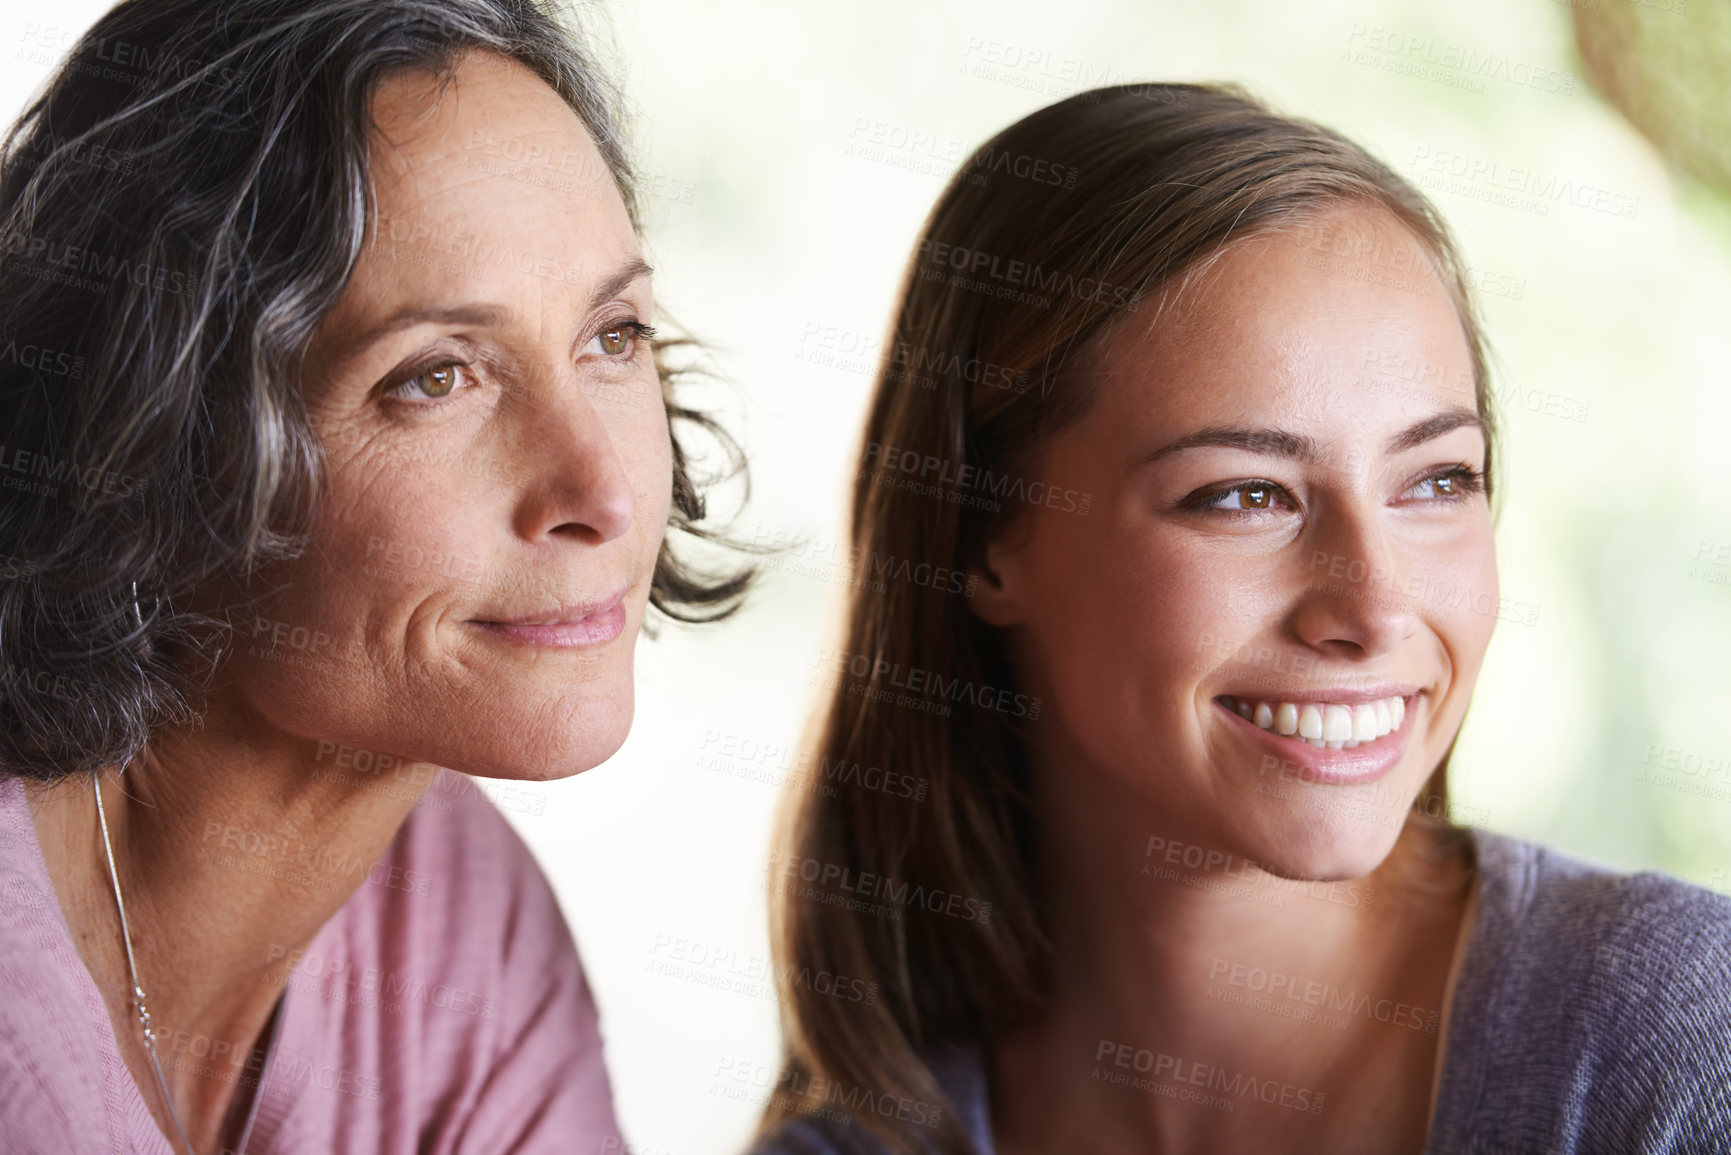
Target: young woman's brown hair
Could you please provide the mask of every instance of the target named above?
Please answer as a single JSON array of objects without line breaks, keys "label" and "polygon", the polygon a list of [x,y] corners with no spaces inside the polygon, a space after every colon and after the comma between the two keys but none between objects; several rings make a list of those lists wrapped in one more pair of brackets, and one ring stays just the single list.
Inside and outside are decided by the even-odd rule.
[{"label": "young woman's brown hair", "polygon": [[[1030,502],[1085,511],[1087,496],[1045,487],[1036,460],[1047,439],[1086,412],[1091,396],[1076,366],[1114,326],[1152,301],[1156,309],[1232,243],[1260,233],[1307,228],[1343,204],[1379,206],[1412,232],[1435,265],[1429,270],[1386,268],[1386,275],[1446,286],[1471,351],[1472,380],[1459,386],[1492,434],[1485,352],[1459,258],[1443,222],[1409,183],[1334,131],[1275,113],[1233,86],[1142,85],[1090,90],[1028,116],[982,146],[955,176],[933,210],[905,274],[866,428],[851,513],[859,569],[840,653],[825,655],[833,690],[818,723],[818,754],[839,789],[802,792],[786,810],[771,866],[773,925],[788,1047],[780,1084],[764,1115],[763,1133],[804,1113],[848,1111],[896,1150],[972,1150],[929,1065],[944,1045],[987,1041],[1040,1006],[1051,935],[1034,883],[1037,857],[1024,736],[1042,704],[1018,689],[999,631],[971,614],[966,576],[991,536]],[[1464,841],[1446,817],[1446,756],[1414,803],[1441,856],[1452,856]],[[1359,256],[1353,234],[1309,231],[1317,261]],[[844,977],[873,998],[836,997]]]}]

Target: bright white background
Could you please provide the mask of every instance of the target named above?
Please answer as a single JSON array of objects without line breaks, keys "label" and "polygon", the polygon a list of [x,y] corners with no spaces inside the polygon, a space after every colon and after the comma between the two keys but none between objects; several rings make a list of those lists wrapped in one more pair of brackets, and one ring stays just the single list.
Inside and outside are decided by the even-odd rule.
[{"label": "bright white background", "polygon": [[[726,382],[696,396],[729,412],[752,457],[755,498],[738,523],[744,538],[805,544],[763,583],[748,612],[723,628],[670,629],[640,646],[638,723],[626,747],[602,768],[545,789],[543,814],[511,814],[555,881],[599,997],[622,1120],[642,1155],[732,1152],[746,1139],[776,1060],[775,1007],[769,993],[762,868],[777,789],[745,775],[787,765],[813,702],[812,663],[836,622],[844,488],[892,293],[918,225],[960,157],[1011,120],[1084,86],[1140,80],[1240,79],[1281,108],[1341,128],[1413,178],[1444,153],[1593,185],[1640,203],[1633,220],[1552,202],[1546,215],[1486,203],[1483,184],[1432,191],[1492,291],[1482,298],[1500,382],[1534,406],[1506,405],[1505,505],[1499,537],[1504,595],[1537,610],[1536,624],[1500,626],[1456,760],[1455,793],[1478,822],[1626,869],[1653,867],[1731,891],[1731,778],[1697,774],[1683,780],[1719,788],[1715,799],[1637,779],[1651,752],[1731,764],[1731,597],[1725,488],[1731,216],[1724,198],[1678,181],[1584,79],[1568,28],[1569,8],[1548,0],[1332,0],[867,2],[623,0],[604,9],[614,63],[636,111],[633,131],[650,188],[647,241],[662,305],[711,345]],[[0,111],[17,111],[48,72],[22,46],[45,28],[83,30],[104,3],[0,1]],[[1538,68],[1572,79],[1572,94],[1512,82]],[[743,1101],[724,1091],[742,1064],[755,1070],[758,1089]],[[1473,54],[1489,69],[1410,64]]]}]

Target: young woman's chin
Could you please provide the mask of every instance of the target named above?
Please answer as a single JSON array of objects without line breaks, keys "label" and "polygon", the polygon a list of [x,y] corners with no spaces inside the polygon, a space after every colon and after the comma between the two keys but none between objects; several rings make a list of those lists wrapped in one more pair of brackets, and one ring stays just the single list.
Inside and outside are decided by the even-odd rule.
[{"label": "young woman's chin", "polygon": [[[1304,786],[1284,790],[1285,797],[1273,799],[1253,794],[1189,823],[1150,819],[1149,828],[1170,831],[1169,837],[1217,856],[1213,859],[1234,868],[1250,864],[1277,877],[1299,881],[1333,881],[1361,878],[1378,870],[1394,849],[1404,826],[1405,807],[1361,798],[1357,802],[1329,787]],[[1150,797],[1150,815],[1162,813],[1158,797]]]},{"label": "young woman's chin", "polygon": [[1244,854],[1273,876],[1295,880],[1327,882],[1363,878],[1380,868],[1394,849],[1400,828],[1369,828],[1360,824],[1338,822],[1325,817],[1312,819],[1301,811],[1284,817],[1279,831],[1257,840],[1258,846]]}]

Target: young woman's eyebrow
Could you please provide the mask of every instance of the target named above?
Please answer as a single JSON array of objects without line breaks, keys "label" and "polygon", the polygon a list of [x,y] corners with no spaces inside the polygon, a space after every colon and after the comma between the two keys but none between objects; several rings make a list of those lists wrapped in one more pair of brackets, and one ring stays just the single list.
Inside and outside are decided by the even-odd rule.
[{"label": "young woman's eyebrow", "polygon": [[[1309,463],[1321,460],[1324,455],[1320,443],[1311,437],[1275,428],[1208,427],[1179,438],[1145,456],[1139,464],[1148,464],[1174,453],[1203,447],[1228,448]],[[1451,408],[1415,423],[1389,440],[1385,452],[1392,454],[1407,450],[1466,426],[1484,429],[1482,420],[1472,410]]]},{"label": "young woman's eyebrow", "polygon": [[1237,449],[1264,455],[1288,458],[1307,462],[1321,459],[1321,446],[1314,438],[1273,428],[1217,427],[1205,428],[1179,438],[1145,456],[1139,464],[1149,464],[1175,453],[1196,448],[1212,447]]},{"label": "young woman's eyebrow", "polygon": [[1418,422],[1390,440],[1386,452],[1392,454],[1410,449],[1463,427],[1473,427],[1484,433],[1484,422],[1474,410],[1462,408],[1450,408]]}]

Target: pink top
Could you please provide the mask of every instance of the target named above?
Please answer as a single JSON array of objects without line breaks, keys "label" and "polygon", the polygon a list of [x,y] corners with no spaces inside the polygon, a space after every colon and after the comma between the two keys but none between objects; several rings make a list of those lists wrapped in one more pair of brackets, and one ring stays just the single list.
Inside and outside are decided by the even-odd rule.
[{"label": "pink top", "polygon": [[[491,803],[464,777],[443,773],[400,830],[386,856],[298,959],[279,1008],[280,1031],[251,1067],[262,1082],[247,1155],[308,1152],[501,1153],[622,1151],[594,1004],[572,938],[549,888],[529,852]],[[76,952],[49,879],[19,779],[0,777],[0,1150],[12,1155],[173,1155],[119,1054],[105,1004]],[[158,1048],[163,1064],[210,1062],[210,1041],[172,1033],[172,1024],[158,1023]],[[240,847],[245,835],[228,838],[239,869],[255,869],[270,851]]]}]

